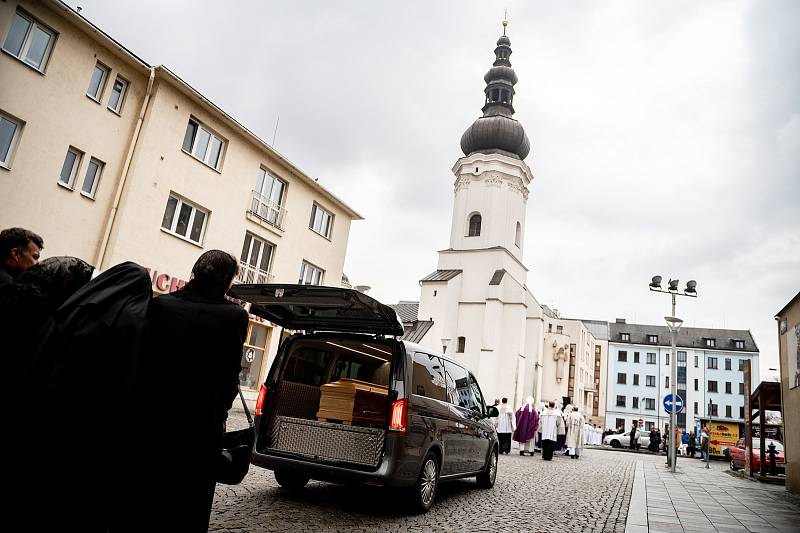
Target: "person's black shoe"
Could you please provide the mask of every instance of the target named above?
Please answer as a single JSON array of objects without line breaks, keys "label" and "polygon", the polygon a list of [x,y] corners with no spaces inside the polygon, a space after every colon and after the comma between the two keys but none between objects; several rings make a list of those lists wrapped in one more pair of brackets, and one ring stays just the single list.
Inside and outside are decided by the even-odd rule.
[{"label": "person's black shoe", "polygon": [[525,452],[523,451],[521,451],[519,452],[520,456],[524,456],[525,454]]}]

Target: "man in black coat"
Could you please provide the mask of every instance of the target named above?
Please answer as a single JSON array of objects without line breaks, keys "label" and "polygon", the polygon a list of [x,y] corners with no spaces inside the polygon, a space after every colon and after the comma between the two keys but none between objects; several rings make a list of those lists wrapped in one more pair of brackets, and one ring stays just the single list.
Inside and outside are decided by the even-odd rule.
[{"label": "man in black coat", "polygon": [[239,268],[234,256],[219,250],[211,250],[201,255],[192,269],[192,278],[182,290],[153,299],[148,315],[150,334],[149,349],[145,351],[138,395],[145,406],[139,424],[145,436],[141,452],[145,462],[141,470],[143,489],[135,498],[142,500],[139,511],[146,514],[152,525],[164,530],[205,531],[208,525],[216,480],[216,467],[221,451],[221,440],[228,411],[237,395],[242,352],[248,326],[248,312],[224,297]]}]

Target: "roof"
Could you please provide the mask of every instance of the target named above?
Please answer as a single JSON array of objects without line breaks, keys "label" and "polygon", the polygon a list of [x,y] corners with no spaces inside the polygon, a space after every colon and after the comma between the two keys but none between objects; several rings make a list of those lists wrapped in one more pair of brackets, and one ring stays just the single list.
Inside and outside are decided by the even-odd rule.
[{"label": "roof", "polygon": [[83,30],[90,34],[94,34],[107,46],[118,51],[133,63],[149,69],[155,68],[156,74],[166,79],[185,91],[189,96],[205,104],[231,126],[287,168],[290,172],[313,189],[317,190],[325,197],[347,213],[354,220],[363,220],[363,217],[340,199],[301,170],[246,127],[224,111],[210,100],[195,89],[164,65],[152,66],[134,54],[120,43],[104,32],[75,10],[60,0],[50,0],[50,6],[61,11],[74,23],[83,26]]},{"label": "roof", "polygon": [[776,317],[781,316],[787,312],[789,308],[790,307],[794,304],[800,301],[800,292],[798,292],[781,310],[776,313]]},{"label": "roof", "polygon": [[408,328],[400,339],[415,343],[419,343],[430,329],[433,325],[433,321],[416,321],[409,329]]},{"label": "roof", "polygon": [[[758,352],[759,350],[749,330],[740,330],[682,327],[676,337],[676,346],[684,348],[690,348],[707,350],[709,349],[731,351]],[[609,324],[609,341],[614,343],[629,344],[643,344],[648,345],[653,343],[647,342],[647,335],[658,335],[658,341],[654,346],[670,346],[670,333],[667,326],[648,325],[614,322]],[[716,341],[714,347],[707,347],[704,339],[712,339]],[[621,341],[620,333],[627,333],[631,336],[629,341]],[[744,341],[744,348],[735,348],[734,340]]]},{"label": "roof", "polygon": [[763,397],[764,403],[763,409],[767,410],[782,411],[781,392],[781,386],[779,382],[762,381],[751,394],[751,408],[757,413],[751,417],[758,416],[757,411],[761,407],[759,403]]},{"label": "roof", "polygon": [[417,320],[419,305],[419,301],[401,301],[397,303],[399,304],[389,305],[398,315],[402,322],[413,322]]},{"label": "roof", "polygon": [[580,320],[591,333],[596,340],[609,340],[609,326],[608,322],[604,321],[590,320],[584,320]]},{"label": "roof", "polygon": [[437,270],[432,273],[426,276],[419,281],[422,282],[431,282],[448,281],[454,278],[462,273],[462,270]]},{"label": "roof", "polygon": [[560,319],[560,318],[555,310],[544,304],[542,304],[541,307],[543,312],[545,316],[555,319]]}]

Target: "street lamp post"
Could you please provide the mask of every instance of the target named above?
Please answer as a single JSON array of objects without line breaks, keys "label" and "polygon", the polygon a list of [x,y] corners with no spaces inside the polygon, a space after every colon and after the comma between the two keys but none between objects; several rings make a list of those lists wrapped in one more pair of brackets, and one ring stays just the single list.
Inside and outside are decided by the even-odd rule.
[{"label": "street lamp post", "polygon": [[661,288],[662,277],[657,275],[653,277],[649,286],[651,291],[666,293],[671,295],[672,302],[671,315],[664,317],[670,332],[671,342],[671,351],[670,390],[672,399],[670,413],[670,423],[668,439],[669,444],[668,455],[671,471],[676,472],[677,449],[675,445],[680,443],[675,442],[676,436],[676,409],[677,387],[677,365],[676,336],[683,322],[680,318],[676,318],[676,295],[696,297],[696,281],[692,280],[688,281],[682,294],[678,289],[679,280],[669,280],[667,291]]}]

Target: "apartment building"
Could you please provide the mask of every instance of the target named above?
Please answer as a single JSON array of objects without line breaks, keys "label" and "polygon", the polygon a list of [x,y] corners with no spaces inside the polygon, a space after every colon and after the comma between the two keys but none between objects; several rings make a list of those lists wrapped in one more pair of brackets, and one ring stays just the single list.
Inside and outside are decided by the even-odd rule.
[{"label": "apartment building", "polygon": [[[60,1],[0,2],[0,184],[0,227],[21,226],[34,230],[45,238],[45,255],[75,255],[102,269],[130,259],[150,269],[155,293],[173,292],[184,284],[197,257],[207,249],[221,248],[240,258],[241,272],[237,282],[266,282],[340,285],[351,222],[363,217],[163,65],[151,66]],[[242,386],[258,388],[280,341],[271,324],[252,316],[243,358]]]},{"label": "apartment building", "polygon": [[630,427],[632,422],[642,420],[646,432],[656,424],[662,429],[670,419],[663,407],[663,398],[671,392],[671,365],[676,364],[677,392],[684,401],[684,411],[677,415],[677,424],[684,429],[698,428],[701,420],[711,418],[716,421],[744,424],[744,405],[746,393],[742,369],[746,360],[751,360],[753,372],[752,383],[758,384],[758,349],[750,332],[746,330],[713,329],[682,327],[676,337],[676,358],[672,358],[670,334],[667,327],[627,323],[623,318],[609,324],[606,428]]}]

